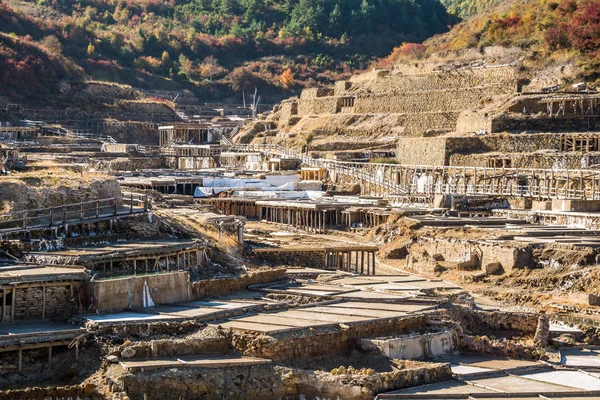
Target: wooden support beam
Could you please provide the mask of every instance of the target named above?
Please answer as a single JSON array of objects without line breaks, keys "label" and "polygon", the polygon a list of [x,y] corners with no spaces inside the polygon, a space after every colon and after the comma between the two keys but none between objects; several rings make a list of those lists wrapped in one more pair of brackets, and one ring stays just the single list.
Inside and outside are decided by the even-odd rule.
[{"label": "wooden support beam", "polygon": [[11,313],[11,317],[10,321],[13,322],[14,320],[15,311],[16,295],[16,288],[13,288],[12,291],[12,298]]},{"label": "wooden support beam", "polygon": [[22,349],[19,349],[18,352],[18,373],[21,374],[22,372]]}]

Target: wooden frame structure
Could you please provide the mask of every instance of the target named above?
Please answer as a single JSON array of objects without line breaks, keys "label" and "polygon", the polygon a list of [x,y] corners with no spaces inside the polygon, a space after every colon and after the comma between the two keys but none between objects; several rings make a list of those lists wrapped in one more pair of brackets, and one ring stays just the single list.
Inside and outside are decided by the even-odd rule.
[{"label": "wooden frame structure", "polygon": [[298,247],[290,248],[286,247],[278,248],[267,248],[253,249],[253,253],[258,256],[301,253],[313,253],[322,255],[324,269],[342,270],[346,272],[364,275],[375,275],[376,257],[376,252],[380,249],[376,246],[355,245],[355,246],[350,245],[348,246],[335,246],[319,248],[306,248]]},{"label": "wooden frame structure", "polygon": [[256,151],[262,148],[262,152],[279,154],[283,153],[300,157],[305,165],[326,168],[332,181],[344,180],[361,184],[363,193],[391,198],[431,198],[435,195],[487,195],[541,199],[600,200],[600,170],[586,169],[571,170],[563,169],[506,168],[486,167],[409,165],[374,163],[344,162],[311,158],[275,145],[239,145],[238,149],[242,151]]},{"label": "wooden frame structure", "polygon": [[179,240],[181,241],[159,242],[155,241],[149,242],[140,241],[109,245],[102,247],[96,246],[89,247],[71,248],[66,251],[40,252],[32,252],[27,254],[27,258],[32,260],[53,258],[58,262],[69,265],[83,265],[91,270],[99,272],[104,276],[111,276],[117,274],[168,272],[186,270],[196,267],[206,265],[209,259],[208,252],[208,245],[205,241],[193,240]]}]

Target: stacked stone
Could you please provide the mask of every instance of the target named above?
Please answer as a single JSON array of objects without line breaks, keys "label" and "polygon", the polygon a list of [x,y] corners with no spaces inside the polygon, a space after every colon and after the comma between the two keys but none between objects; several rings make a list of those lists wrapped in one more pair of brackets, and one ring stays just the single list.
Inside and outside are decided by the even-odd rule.
[{"label": "stacked stone", "polygon": [[33,287],[35,288],[16,289],[15,294],[15,298],[13,299],[14,311],[14,319],[19,320],[38,319],[42,317],[43,311],[42,307],[43,299],[42,287]]},{"label": "stacked stone", "polygon": [[[44,315],[44,295],[42,287],[31,287],[33,288],[16,289],[13,302],[14,306],[14,320],[20,320],[41,319]],[[45,288],[45,314],[46,318],[63,317],[68,317],[72,310],[70,288],[63,286],[50,286]]]},{"label": "stacked stone", "polygon": [[70,287],[61,286],[59,287],[46,287],[46,317],[68,317],[72,310]]},{"label": "stacked stone", "polygon": [[245,290],[249,285],[262,284],[282,279],[286,276],[284,267],[276,269],[268,269],[257,271],[253,271],[236,278],[230,278],[198,281],[191,284],[191,290],[193,299],[202,299],[202,298],[229,294],[241,290]]}]

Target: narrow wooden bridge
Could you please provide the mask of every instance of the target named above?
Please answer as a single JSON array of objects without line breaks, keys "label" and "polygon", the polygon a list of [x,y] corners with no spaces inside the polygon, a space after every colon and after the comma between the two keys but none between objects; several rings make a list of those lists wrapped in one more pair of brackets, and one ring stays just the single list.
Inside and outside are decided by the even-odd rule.
[{"label": "narrow wooden bridge", "polygon": [[84,225],[107,221],[112,225],[112,221],[119,218],[148,213],[151,207],[151,203],[147,196],[134,194],[125,194],[121,197],[114,197],[50,207],[11,212],[0,215],[0,239],[21,234],[29,235],[35,231],[53,231],[55,236],[59,236],[59,229],[67,236],[72,232],[77,230],[81,233]]}]

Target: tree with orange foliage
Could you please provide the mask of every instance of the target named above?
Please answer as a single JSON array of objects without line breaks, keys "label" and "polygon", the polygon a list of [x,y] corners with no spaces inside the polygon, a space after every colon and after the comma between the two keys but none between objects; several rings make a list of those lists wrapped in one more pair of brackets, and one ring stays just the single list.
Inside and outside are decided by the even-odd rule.
[{"label": "tree with orange foliage", "polygon": [[294,75],[291,69],[292,68],[289,68],[283,72],[279,77],[279,81],[284,88],[289,89],[294,86],[295,82]]}]

